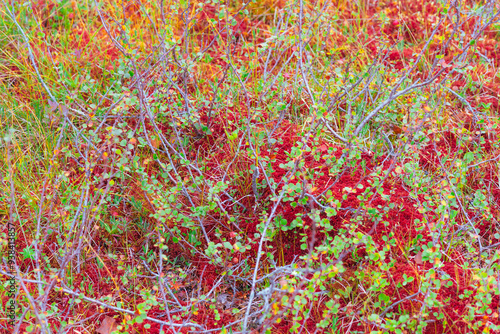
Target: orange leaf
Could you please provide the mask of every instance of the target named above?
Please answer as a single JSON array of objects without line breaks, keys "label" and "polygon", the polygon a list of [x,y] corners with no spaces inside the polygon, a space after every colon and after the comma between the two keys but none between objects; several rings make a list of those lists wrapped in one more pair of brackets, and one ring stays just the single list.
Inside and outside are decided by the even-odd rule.
[{"label": "orange leaf", "polygon": [[415,258],[415,261],[417,265],[422,265],[423,263],[422,256],[422,252],[420,252],[422,251],[418,252]]},{"label": "orange leaf", "polygon": [[101,325],[97,330],[96,328],[96,332],[102,334],[109,334],[112,332],[117,330],[117,326],[116,321],[115,319],[108,316],[106,316],[103,321]]}]

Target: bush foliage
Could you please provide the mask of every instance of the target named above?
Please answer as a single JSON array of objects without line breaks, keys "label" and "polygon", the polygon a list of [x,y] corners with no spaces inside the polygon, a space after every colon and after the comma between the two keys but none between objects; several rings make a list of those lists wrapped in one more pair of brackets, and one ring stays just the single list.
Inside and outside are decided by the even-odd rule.
[{"label": "bush foliage", "polygon": [[[250,2],[209,0],[99,1],[42,0],[25,2],[2,0],[0,19],[0,125],[0,207],[1,301],[7,306],[10,279],[15,279],[15,324],[0,321],[0,331],[7,333],[259,333],[490,333],[499,331],[500,260],[500,139],[499,116],[500,7],[496,1],[254,0]],[[10,268],[6,259],[14,246],[16,264]],[[0,319],[8,319],[8,310],[3,306]]]}]

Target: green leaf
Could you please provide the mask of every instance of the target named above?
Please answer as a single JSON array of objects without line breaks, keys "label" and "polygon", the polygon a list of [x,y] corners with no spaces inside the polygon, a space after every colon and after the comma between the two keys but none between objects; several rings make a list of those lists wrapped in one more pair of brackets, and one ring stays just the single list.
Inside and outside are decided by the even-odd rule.
[{"label": "green leaf", "polygon": [[378,301],[382,301],[386,303],[390,301],[390,297],[382,293],[383,294],[380,294],[378,299],[380,300]]},{"label": "green leaf", "polygon": [[325,211],[327,215],[327,217],[331,217],[336,215],[337,213],[337,212],[334,208],[330,207],[328,207]]}]

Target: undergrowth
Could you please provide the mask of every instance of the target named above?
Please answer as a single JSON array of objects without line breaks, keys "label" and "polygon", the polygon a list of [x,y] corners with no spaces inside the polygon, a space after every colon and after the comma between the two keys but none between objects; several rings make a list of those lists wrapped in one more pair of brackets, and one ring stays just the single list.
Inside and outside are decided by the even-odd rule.
[{"label": "undergrowth", "polygon": [[[0,138],[1,295],[0,328],[1,333],[240,333],[486,333],[499,331],[500,183],[499,73],[500,7],[495,1],[320,1],[256,0],[249,3],[212,0],[158,1],[82,1],[48,0],[21,2],[3,0],[0,13]],[[13,314],[6,306],[15,303]]]}]

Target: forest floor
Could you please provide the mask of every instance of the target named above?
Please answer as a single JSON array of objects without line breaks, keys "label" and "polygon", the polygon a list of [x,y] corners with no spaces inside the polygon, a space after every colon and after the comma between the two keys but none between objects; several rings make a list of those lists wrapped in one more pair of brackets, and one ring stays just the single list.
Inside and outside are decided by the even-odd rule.
[{"label": "forest floor", "polygon": [[0,301],[0,333],[432,333],[500,333],[500,120],[500,6],[497,1],[258,0],[247,3],[232,0],[90,1],[44,0],[23,2],[4,0],[0,6]]}]

